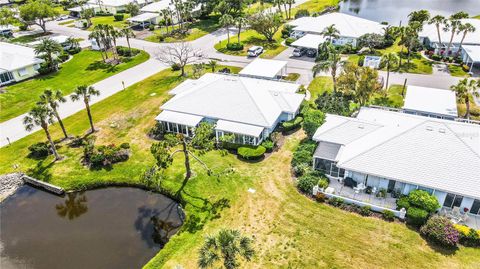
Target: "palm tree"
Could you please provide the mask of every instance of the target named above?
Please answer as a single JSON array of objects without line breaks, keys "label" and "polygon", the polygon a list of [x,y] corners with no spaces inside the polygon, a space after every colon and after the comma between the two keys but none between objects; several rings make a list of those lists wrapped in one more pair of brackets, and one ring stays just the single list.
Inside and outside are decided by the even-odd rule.
[{"label": "palm tree", "polygon": [[211,60],[206,64],[208,68],[210,68],[212,72],[215,72],[215,70],[217,66],[217,61],[213,60]]},{"label": "palm tree", "polygon": [[239,45],[240,43],[240,36],[242,28],[243,27],[247,25],[248,21],[245,17],[241,16],[238,17],[234,19],[234,23],[235,23],[238,29],[237,37],[238,43]]},{"label": "palm tree", "polygon": [[461,51],[461,49],[460,49],[463,43],[465,38],[468,33],[472,33],[476,31],[476,29],[473,25],[469,23],[466,23],[459,26],[457,34],[459,34],[463,32],[463,35],[459,45],[459,48],[456,53],[456,57],[458,57]]},{"label": "palm tree", "polygon": [[430,19],[428,23],[431,24],[435,24],[437,30],[438,40],[440,45],[442,45],[442,43],[440,31],[440,27],[443,25],[447,25],[447,21],[445,17],[441,15],[436,15]]},{"label": "palm tree", "polygon": [[471,80],[470,81],[466,78],[457,83],[456,85],[452,85],[450,89],[456,93],[457,100],[461,103],[465,103],[466,107],[466,112],[464,116],[465,118],[470,119],[470,102],[472,102],[474,97],[480,98],[480,92],[479,94],[478,90],[480,87],[480,79],[479,81]]},{"label": "palm tree", "polygon": [[345,62],[341,60],[341,56],[340,53],[334,46],[330,44],[327,48],[328,56],[326,60],[322,60],[317,62],[313,67],[312,69],[314,78],[319,72],[326,72],[330,70],[333,82],[333,89],[335,93],[336,91],[336,84],[337,72]]},{"label": "palm tree", "polygon": [[463,19],[467,18],[470,16],[468,14],[462,11],[461,11],[450,16],[449,21],[451,33],[450,39],[446,51],[448,56],[451,46],[452,42],[454,37],[457,32],[458,28],[462,27],[462,24],[460,20]]},{"label": "palm tree", "polygon": [[169,31],[168,32],[169,26],[168,28],[169,22],[169,16],[170,12],[169,9],[162,9],[160,12],[160,13],[162,16],[164,20],[166,29],[166,31],[167,35]]},{"label": "palm tree", "polygon": [[56,60],[55,61],[52,54],[61,53],[63,50],[62,46],[57,42],[54,40],[50,38],[43,38],[39,44],[35,46],[34,51],[36,55],[40,55],[41,54],[45,55],[45,57],[47,61],[48,68],[53,71],[57,69]]},{"label": "palm tree", "polygon": [[322,36],[326,38],[331,44],[333,41],[333,39],[338,39],[340,34],[340,33],[338,29],[337,30],[334,24],[332,24],[324,29],[321,33]]},{"label": "palm tree", "polygon": [[223,229],[215,236],[208,236],[205,240],[204,244],[200,250],[199,255],[198,264],[200,268],[207,268],[212,267],[222,260],[224,268],[229,269],[239,268],[239,264],[237,260],[237,256],[243,257],[245,260],[250,261],[253,257],[255,252],[251,245],[253,240],[248,237],[244,236],[237,230],[231,230]]},{"label": "palm tree", "polygon": [[231,15],[227,14],[225,14],[221,16],[219,21],[222,26],[227,30],[227,45],[230,44],[230,40],[229,27],[234,23],[234,19]]},{"label": "palm tree", "polygon": [[60,160],[61,158],[57,151],[54,143],[51,137],[49,130],[49,124],[53,124],[54,122],[52,110],[48,106],[44,105],[36,105],[28,114],[28,115],[24,117],[23,122],[27,131],[32,131],[35,126],[40,126],[44,131],[47,137],[47,139],[50,145],[51,150],[55,157],[55,160]]},{"label": "palm tree", "polygon": [[71,99],[72,101],[76,101],[82,99],[85,105],[91,128],[91,133],[95,132],[95,130],[91,113],[90,106],[91,97],[100,95],[100,92],[91,86],[81,85],[83,86],[78,86],[75,90],[73,94],[72,92]]},{"label": "palm tree", "polygon": [[108,36],[109,40],[111,40],[113,44],[112,48],[112,52],[114,56],[115,57],[113,58],[118,60],[117,45],[117,38],[121,37],[121,32],[117,31],[112,25],[106,25],[105,27],[106,35]]},{"label": "palm tree", "polygon": [[53,114],[59,123],[65,138],[69,138],[65,128],[62,120],[58,112],[58,108],[60,103],[65,103],[66,101],[65,97],[64,97],[62,92],[59,90],[53,91],[49,89],[46,89],[42,95],[40,95],[40,100],[37,104],[41,105],[45,105],[49,106],[53,113]]},{"label": "palm tree", "polygon": [[127,27],[120,30],[120,32],[121,36],[125,37],[128,45],[129,51],[131,54],[131,48],[129,40],[131,38],[135,38],[135,34],[134,33],[130,28]]},{"label": "palm tree", "polygon": [[387,76],[386,80],[385,89],[387,89],[388,91],[389,77],[390,69],[399,63],[399,58],[396,52],[392,52],[385,54],[384,54],[381,59],[381,60],[383,64],[386,68],[387,72]]}]

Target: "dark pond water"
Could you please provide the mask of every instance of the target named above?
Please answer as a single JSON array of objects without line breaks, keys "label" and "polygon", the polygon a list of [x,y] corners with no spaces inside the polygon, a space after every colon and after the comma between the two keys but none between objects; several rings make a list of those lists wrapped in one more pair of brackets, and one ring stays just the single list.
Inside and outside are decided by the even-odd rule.
[{"label": "dark pond water", "polygon": [[354,15],[379,22],[386,21],[391,24],[398,25],[400,21],[407,22],[407,15],[414,10],[424,9],[429,10],[432,15],[440,14],[446,16],[459,11],[464,11],[468,13],[472,16],[480,14],[480,0],[345,0],[340,3],[340,12]]},{"label": "dark pond water", "polygon": [[60,268],[104,268],[140,268],[150,260],[162,247],[171,235],[179,229],[182,223],[179,211],[175,202],[165,196],[146,192],[136,188],[109,188],[71,194],[60,197],[38,190],[29,186],[23,186],[13,195],[0,204],[0,248],[1,256],[0,265],[1,269],[18,268],[51,269]]}]

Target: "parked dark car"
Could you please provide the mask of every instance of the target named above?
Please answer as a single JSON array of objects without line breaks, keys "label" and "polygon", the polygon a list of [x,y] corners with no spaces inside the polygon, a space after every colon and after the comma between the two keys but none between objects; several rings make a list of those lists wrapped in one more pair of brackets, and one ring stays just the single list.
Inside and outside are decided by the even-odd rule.
[{"label": "parked dark car", "polygon": [[313,49],[308,49],[306,52],[306,54],[308,57],[315,58],[317,54],[317,51]]},{"label": "parked dark car", "polygon": [[305,54],[307,50],[306,48],[301,47],[299,48],[295,48],[292,54],[293,57],[300,57],[304,55],[305,55]]}]

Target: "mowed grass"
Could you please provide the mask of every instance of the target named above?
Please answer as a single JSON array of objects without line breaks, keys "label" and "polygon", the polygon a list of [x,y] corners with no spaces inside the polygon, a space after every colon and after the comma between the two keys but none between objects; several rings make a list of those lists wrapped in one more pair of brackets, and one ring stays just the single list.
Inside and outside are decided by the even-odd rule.
[{"label": "mowed grass", "polygon": [[115,66],[104,65],[99,51],[83,50],[67,62],[61,65],[61,69],[56,73],[38,77],[15,84],[4,88],[5,93],[0,94],[0,123],[29,111],[38,100],[38,96],[46,89],[59,89],[66,95],[71,93],[78,85],[90,85],[101,80],[139,64],[149,59],[149,55],[143,51],[138,55],[125,62]]},{"label": "mowed grass", "polygon": [[273,6],[272,3],[266,3],[256,2],[249,5],[248,6],[243,12],[249,15],[252,15],[256,13],[272,7]]},{"label": "mowed grass", "polygon": [[450,73],[452,76],[461,77],[470,77],[470,76],[467,71],[466,73],[463,69],[461,65],[448,64],[448,69]]},{"label": "mowed grass", "polygon": [[337,0],[311,0],[299,5],[292,10],[292,14],[295,15],[296,11],[303,9],[307,9],[310,13],[320,12],[324,10],[326,8],[330,6],[336,6],[341,1]]},{"label": "mowed grass", "polygon": [[[213,16],[207,19],[197,21],[193,23],[189,26],[189,30],[187,34],[183,35],[178,34],[173,36],[169,36],[165,38],[164,42],[192,41],[204,36],[220,28],[219,20],[219,16]],[[166,27],[162,27],[154,31],[154,34],[144,39],[153,42],[160,42],[159,37],[168,33]],[[172,28],[170,25],[168,31],[171,32]],[[177,26],[174,28],[176,29],[179,27]]]},{"label": "mowed grass", "polygon": [[[273,58],[279,54],[287,48],[280,43],[284,40],[281,37],[281,27],[275,34],[272,42],[267,41],[265,37],[253,30],[247,30],[241,33],[240,40],[244,45],[244,49],[239,51],[233,51],[226,48],[227,43],[227,39],[220,42],[214,45],[214,48],[218,51],[222,53],[230,55],[243,56],[247,56],[247,52],[250,47],[255,46],[264,46],[264,52],[259,56],[262,58]],[[230,35],[230,43],[235,43],[239,41],[236,34]]]},{"label": "mowed grass", "polygon": [[96,25],[100,24],[104,24],[111,25],[116,28],[123,28],[127,26],[128,26],[127,19],[130,18],[130,14],[124,13],[124,19],[121,21],[116,21],[113,16],[97,16],[91,19],[92,24],[87,30],[91,31]]},{"label": "mowed grass", "polygon": [[[190,180],[185,189],[184,195],[187,220],[181,232],[171,238],[170,242],[144,267],[149,268],[172,268],[179,264],[185,268],[196,268],[198,253],[205,236],[216,232],[221,228],[238,229],[255,239],[256,255],[251,263],[241,264],[241,268],[414,268],[478,268],[480,249],[462,247],[454,253],[445,253],[435,250],[422,239],[417,232],[402,224],[390,223],[379,219],[363,217],[315,202],[298,193],[291,176],[290,167],[292,152],[306,136],[300,131],[287,137],[281,149],[259,163],[246,163],[229,154],[224,156],[215,150],[198,156],[214,170],[213,176],[208,176],[199,164],[192,160],[196,176]],[[19,169],[33,176],[68,189],[84,189],[99,183],[138,183],[140,173],[154,162],[148,150],[153,141],[145,135],[154,123],[154,118],[159,112],[159,106],[168,98],[167,91],[185,79],[176,72],[165,70],[120,92],[92,106],[93,117],[100,130],[96,133],[97,145],[129,142],[132,148],[132,156],[128,161],[116,164],[109,170],[90,170],[80,164],[81,149],[73,149],[62,143],[59,152],[67,158],[52,164],[52,158],[37,160],[27,158],[27,147],[36,142],[45,140],[44,134],[40,131],[0,149],[0,174],[13,171],[13,164],[19,164]],[[167,170],[163,186],[172,191],[178,190],[183,179],[184,171],[181,155],[176,155],[173,165]],[[65,119],[67,130],[74,135],[82,135],[89,128],[85,110]],[[56,124],[52,128],[53,138],[61,138],[61,132]],[[255,194],[247,192],[248,188],[255,188]],[[238,72],[238,68],[232,68],[232,72]]]}]

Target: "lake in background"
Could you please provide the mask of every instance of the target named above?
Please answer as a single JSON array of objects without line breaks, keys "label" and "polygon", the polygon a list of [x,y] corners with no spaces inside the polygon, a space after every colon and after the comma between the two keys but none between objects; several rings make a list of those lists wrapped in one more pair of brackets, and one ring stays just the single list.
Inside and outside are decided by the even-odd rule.
[{"label": "lake in background", "polygon": [[19,268],[47,269],[60,268],[104,269],[141,268],[157,253],[182,224],[181,213],[176,202],[165,196],[134,188],[107,188],[69,194],[62,198],[28,186],[22,186],[16,193],[0,203],[0,264],[2,269]]},{"label": "lake in background", "polygon": [[407,16],[412,11],[424,9],[428,10],[432,16],[439,14],[443,15],[447,17],[456,12],[460,11],[464,11],[468,13],[472,16],[480,15],[480,0],[345,0],[340,3],[340,12],[358,16],[367,19],[379,22],[387,21],[389,24],[398,25],[402,21],[404,25],[408,21]]}]

